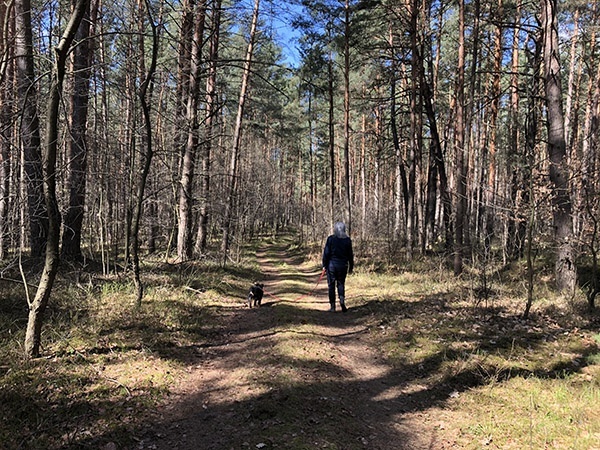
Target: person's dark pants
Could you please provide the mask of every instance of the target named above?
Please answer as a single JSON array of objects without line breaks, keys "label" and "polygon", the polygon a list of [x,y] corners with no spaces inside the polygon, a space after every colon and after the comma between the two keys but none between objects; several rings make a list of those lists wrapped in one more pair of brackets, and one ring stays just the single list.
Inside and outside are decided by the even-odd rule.
[{"label": "person's dark pants", "polygon": [[330,263],[327,269],[328,292],[330,305],[332,309],[335,309],[335,300],[336,286],[337,288],[337,292],[340,299],[340,303],[344,306],[345,294],[345,282],[348,270],[347,265],[340,266]]}]

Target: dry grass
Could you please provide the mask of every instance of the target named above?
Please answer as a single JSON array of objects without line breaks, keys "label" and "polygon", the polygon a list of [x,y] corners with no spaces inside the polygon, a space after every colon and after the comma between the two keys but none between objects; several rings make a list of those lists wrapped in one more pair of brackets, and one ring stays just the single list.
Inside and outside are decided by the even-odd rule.
[{"label": "dry grass", "polygon": [[[348,281],[348,300],[355,315],[367,331],[368,343],[407,385],[409,400],[427,405],[422,409],[433,417],[440,434],[451,438],[454,448],[477,449],[485,448],[520,449],[563,448],[587,450],[600,448],[600,322],[598,314],[581,313],[573,306],[583,301],[562,301],[546,289],[534,306],[532,318],[526,322],[520,316],[525,300],[518,267],[507,277],[494,279],[493,294],[484,300],[476,294],[477,275],[454,279],[440,263],[424,263],[395,272],[372,272],[360,267]],[[243,297],[250,282],[261,277],[255,261],[249,260],[227,270],[209,265],[155,266],[145,271],[148,290],[141,310],[133,309],[133,291],[127,279],[93,277],[91,285],[77,288],[69,279],[60,280],[54,292],[44,330],[44,357],[31,362],[20,357],[27,311],[19,285],[1,283],[0,332],[0,447],[10,449],[94,448],[114,441],[121,448],[135,448],[173,385],[190,370],[190,354],[203,345],[209,345],[229,331],[222,316],[243,307]],[[314,371],[327,371],[333,377],[344,377],[344,371],[331,365],[333,350],[318,352],[319,342],[308,350],[286,333],[281,333],[274,352],[283,357],[271,362],[265,354],[265,371],[271,370],[269,385],[257,384],[250,390],[255,396],[271,389],[304,385]],[[278,326],[296,323],[293,308],[274,308]],[[319,263],[315,255],[302,262],[280,264],[277,269],[285,273]],[[309,342],[312,323],[303,320],[292,329]],[[303,398],[289,396],[286,403],[291,419]],[[299,436],[290,436],[288,448],[307,448]],[[290,284],[291,290],[301,292],[307,286]]]},{"label": "dry grass", "polygon": [[532,317],[528,320],[521,319],[521,315],[525,302],[524,291],[518,296],[507,296],[504,291],[513,295],[520,290],[513,284],[495,284],[496,293],[484,303],[472,290],[473,283],[448,276],[442,277],[436,268],[430,271],[408,272],[395,276],[364,273],[352,279],[352,291],[362,293],[357,299],[373,312],[374,331],[371,335],[373,342],[400,371],[411,373],[414,381],[439,400],[432,409],[438,419],[441,432],[455,437],[454,447],[469,449],[497,448],[506,449],[537,449],[546,448],[592,450],[600,448],[600,353],[599,314],[578,313],[575,300],[566,301],[544,289],[544,297],[535,302]]}]

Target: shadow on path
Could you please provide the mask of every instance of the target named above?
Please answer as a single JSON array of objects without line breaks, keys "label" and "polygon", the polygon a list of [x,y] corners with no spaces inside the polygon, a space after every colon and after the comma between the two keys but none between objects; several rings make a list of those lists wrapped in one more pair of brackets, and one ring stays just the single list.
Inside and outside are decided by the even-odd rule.
[{"label": "shadow on path", "polygon": [[414,367],[393,370],[369,344],[370,311],[355,309],[346,314],[327,312],[326,279],[318,283],[321,265],[305,263],[301,255],[290,253],[284,245],[262,249],[257,255],[270,300],[262,308],[240,308],[223,317],[226,332],[209,342],[186,350],[194,355],[189,377],[182,381],[158,421],[140,442],[140,448],[175,449],[220,449],[269,448],[305,449],[320,448],[345,449],[441,449],[430,429],[413,430],[413,420],[407,421],[405,413],[425,410],[447,396],[446,392],[428,393],[425,387],[411,385]]},{"label": "shadow on path", "polygon": [[[437,450],[459,448],[443,431],[442,412],[448,399],[487,382],[487,375],[472,368],[444,372],[443,365],[450,360],[460,361],[463,356],[446,345],[415,362],[408,361],[391,363],[383,355],[373,331],[398,317],[418,318],[421,324],[429,325],[433,314],[444,314],[449,306],[438,299],[419,295],[417,299],[381,298],[365,301],[345,314],[327,312],[326,283],[321,283],[313,294],[296,301],[312,289],[320,273],[318,265],[305,262],[301,255],[290,253],[284,245],[262,249],[258,254],[266,287],[276,298],[267,307],[227,309],[222,316],[215,315],[223,332],[207,342],[179,350],[187,356],[190,375],[180,382],[167,405],[159,410],[157,419],[148,430],[140,430],[139,448],[172,449],[245,449],[262,448],[304,449]],[[481,349],[486,342],[484,329],[481,334],[464,334],[459,338]],[[419,331],[412,330],[398,336],[402,345],[411,346]],[[497,367],[500,378],[527,375],[511,369],[506,372]],[[556,367],[545,374],[548,378],[564,372],[565,367]],[[527,346],[535,346],[535,335],[525,337]]]}]

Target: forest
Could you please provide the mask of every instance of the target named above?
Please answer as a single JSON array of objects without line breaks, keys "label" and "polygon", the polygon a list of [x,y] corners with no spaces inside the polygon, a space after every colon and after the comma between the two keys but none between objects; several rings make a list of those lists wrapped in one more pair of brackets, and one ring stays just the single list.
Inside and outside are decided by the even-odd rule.
[{"label": "forest", "polygon": [[[9,375],[26,372],[34,379],[53,369],[39,366],[41,357],[79,357],[88,362],[103,355],[75,342],[75,327],[85,330],[116,304],[123,310],[112,319],[150,321],[159,320],[154,304],[157,292],[177,279],[179,294],[193,297],[195,314],[224,326],[228,316],[208,318],[207,291],[221,298],[242,297],[252,281],[280,277],[284,268],[267,262],[268,247],[288,243],[289,266],[304,272],[303,290],[313,294],[309,260],[318,265],[320,248],[336,220],[345,222],[357,256],[357,302],[375,316],[367,298],[386,289],[368,285],[369,277],[395,277],[441,270],[439,290],[464,292],[474,306],[497,318],[498,292],[510,284],[511,320],[550,323],[567,314],[571,325],[560,323],[560,330],[585,329],[583,353],[561,369],[575,372],[584,356],[597,368],[599,268],[600,234],[600,47],[598,2],[581,0],[116,0],[107,3],[100,0],[0,1],[0,310],[2,397],[11,405]],[[72,448],[95,448],[99,441],[68,438],[33,441],[42,424],[19,439],[7,440],[9,448]],[[377,446],[324,443],[323,448],[387,448],[384,439]],[[600,370],[591,375],[591,404],[599,398]],[[20,389],[36,389],[21,380]],[[590,443],[600,435],[592,428]],[[209,448],[230,448],[222,442]]]}]

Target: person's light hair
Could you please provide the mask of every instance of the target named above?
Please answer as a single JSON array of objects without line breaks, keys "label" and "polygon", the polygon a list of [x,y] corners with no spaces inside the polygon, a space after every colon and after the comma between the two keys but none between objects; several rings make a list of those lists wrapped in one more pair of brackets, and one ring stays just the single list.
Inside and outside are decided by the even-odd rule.
[{"label": "person's light hair", "polygon": [[348,236],[346,233],[346,227],[344,223],[344,222],[339,221],[334,224],[334,233],[336,237],[341,238],[347,238]]}]

